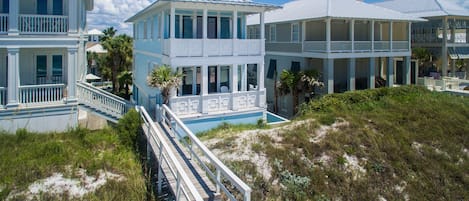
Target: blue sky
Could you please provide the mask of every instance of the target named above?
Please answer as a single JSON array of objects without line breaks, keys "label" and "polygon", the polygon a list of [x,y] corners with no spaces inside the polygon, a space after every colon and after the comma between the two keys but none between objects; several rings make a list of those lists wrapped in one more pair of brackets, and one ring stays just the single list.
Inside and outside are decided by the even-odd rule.
[{"label": "blue sky", "polygon": [[[156,0],[95,0],[95,5],[94,10],[88,13],[88,24],[89,30],[94,29],[104,30],[106,28],[112,26],[116,28],[120,33],[125,33],[131,35],[132,31],[132,26],[124,22],[127,19],[150,4]],[[252,0],[258,2],[269,3],[279,5],[283,4],[292,0]],[[469,9],[469,0],[449,0],[465,6]],[[382,1],[384,0],[364,0],[369,3]],[[415,3],[420,0],[409,0],[409,2]]]}]

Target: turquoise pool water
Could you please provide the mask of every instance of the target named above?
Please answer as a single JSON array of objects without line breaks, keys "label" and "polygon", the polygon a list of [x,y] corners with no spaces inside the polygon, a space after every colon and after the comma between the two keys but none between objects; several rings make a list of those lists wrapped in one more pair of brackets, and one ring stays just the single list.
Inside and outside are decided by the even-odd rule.
[{"label": "turquoise pool water", "polygon": [[[221,124],[225,122],[231,124],[257,124],[258,119],[264,118],[264,112],[254,112],[252,113],[236,114],[232,114],[222,115],[214,117],[208,117],[206,118],[202,117],[194,119],[183,120],[186,126],[195,134],[209,130],[215,128]],[[289,121],[284,118],[266,111],[266,118],[268,124],[276,124]]]}]

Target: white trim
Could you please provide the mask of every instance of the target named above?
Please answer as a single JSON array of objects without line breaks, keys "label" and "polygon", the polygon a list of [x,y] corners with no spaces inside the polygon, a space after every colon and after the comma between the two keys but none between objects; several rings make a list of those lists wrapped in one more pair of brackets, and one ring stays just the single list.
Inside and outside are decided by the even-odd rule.
[{"label": "white trim", "polygon": [[[300,41],[300,26],[298,22],[294,22],[296,23],[292,23],[291,26],[291,42],[294,43],[299,43]],[[297,33],[297,38],[298,39],[294,40],[294,27],[297,26],[297,30],[296,35]]]},{"label": "white trim", "polygon": [[[269,39],[268,41],[272,42],[276,42],[277,36],[276,38],[276,24],[270,24],[269,27]],[[274,33],[275,33],[275,34],[271,34]]]}]

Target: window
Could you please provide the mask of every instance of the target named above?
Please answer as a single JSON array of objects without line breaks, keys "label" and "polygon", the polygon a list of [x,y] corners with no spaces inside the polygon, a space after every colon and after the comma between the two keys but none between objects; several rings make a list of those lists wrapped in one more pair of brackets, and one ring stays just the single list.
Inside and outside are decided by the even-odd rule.
[{"label": "window", "polygon": [[47,69],[47,56],[43,55],[38,55],[36,58],[36,79],[37,84],[42,84],[46,83]]},{"label": "window", "polygon": [[193,69],[192,67],[183,67],[182,70],[182,76],[183,74],[181,90],[180,94],[183,95],[192,95],[193,93],[194,76]]},{"label": "window", "polygon": [[62,55],[53,55],[52,58],[52,81],[55,83],[61,83],[62,81],[63,63],[62,59]]},{"label": "window", "polygon": [[207,35],[207,37],[210,39],[216,39],[217,37],[217,17],[208,17]]},{"label": "window", "polygon": [[220,91],[221,93],[225,93],[229,92],[231,88],[230,85],[230,66],[220,66]]},{"label": "window", "polygon": [[180,31],[181,29],[180,24],[181,26],[180,21],[180,17],[182,16],[178,15],[175,15],[175,38],[181,38],[180,35]]},{"label": "window", "polygon": [[218,66],[209,66],[208,69],[208,93],[217,93],[218,90],[217,89],[218,78],[217,75]]},{"label": "window", "polygon": [[63,0],[53,0],[53,15],[63,15]]},{"label": "window", "polygon": [[248,29],[248,39],[259,39],[260,37],[259,27],[257,26],[250,26]]},{"label": "window", "polygon": [[277,65],[277,61],[273,59],[271,59],[269,65],[268,72],[266,77],[270,79],[274,79],[274,77],[276,73],[277,69],[276,71]]},{"label": "window", "polygon": [[243,75],[244,69],[244,65],[238,65],[238,82],[237,80],[238,87],[238,91],[243,91],[242,86]]},{"label": "window", "polygon": [[277,25],[273,24],[271,26],[270,24],[269,31],[269,37],[270,35],[269,41],[273,41],[272,42],[276,41],[276,26]]},{"label": "window", "polygon": [[242,18],[238,18],[237,25],[237,31],[238,29],[237,35],[238,39],[243,39],[243,35],[242,22]]},{"label": "window", "polygon": [[46,15],[47,13],[47,0],[37,0],[37,14]]},{"label": "window", "polygon": [[192,17],[190,16],[183,16],[183,38],[193,38],[193,26]]},{"label": "window", "polygon": [[220,34],[222,39],[229,39],[231,37],[230,24],[230,18],[228,17],[221,17],[220,20]]},{"label": "window", "polygon": [[147,29],[147,21],[143,21],[143,39],[147,39],[147,32],[148,34]]},{"label": "window", "polygon": [[3,7],[2,12],[5,13],[9,13],[9,1],[11,0],[2,0],[3,2]]},{"label": "window", "polygon": [[300,63],[301,62],[298,62],[292,61],[291,65],[291,69],[290,70],[295,73],[297,73],[301,70]]},{"label": "window", "polygon": [[291,27],[291,41],[294,42],[299,42],[299,24],[297,23],[293,23]]},{"label": "window", "polygon": [[196,33],[197,31],[196,35],[198,36],[195,36],[199,39],[202,38],[203,32],[202,34],[203,26],[203,20],[202,16],[197,16],[197,29]]},{"label": "window", "polygon": [[258,89],[257,71],[257,64],[248,64],[247,67],[247,83],[248,91],[255,91]]}]

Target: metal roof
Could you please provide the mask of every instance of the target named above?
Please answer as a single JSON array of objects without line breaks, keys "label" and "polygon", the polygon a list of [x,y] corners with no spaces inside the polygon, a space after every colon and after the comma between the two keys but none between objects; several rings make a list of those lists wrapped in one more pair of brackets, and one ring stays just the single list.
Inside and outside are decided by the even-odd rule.
[{"label": "metal roof", "polygon": [[257,7],[261,7],[265,9],[266,11],[280,8],[280,6],[274,5],[273,4],[259,3],[254,2],[251,0],[157,0],[136,14],[125,21],[126,22],[132,22],[139,18],[141,16],[148,12],[152,9],[157,7],[159,5],[164,2],[184,2],[197,3],[214,4],[233,5],[242,6]]},{"label": "metal roof", "polygon": [[428,17],[451,16],[469,16],[469,10],[451,1],[445,0],[420,0],[414,3],[409,3],[409,0],[389,0],[384,2],[374,3],[376,5],[413,15],[419,17]]},{"label": "metal roof", "polygon": [[[363,19],[368,20],[372,19],[377,20],[411,21],[422,21],[423,19],[405,14],[389,9],[366,3],[361,1],[353,0],[297,0],[290,2],[283,5],[283,9],[274,10],[266,13],[265,20],[266,23],[272,23],[310,19],[333,18],[356,19]],[[248,18],[248,24],[259,24],[259,15]]]}]

